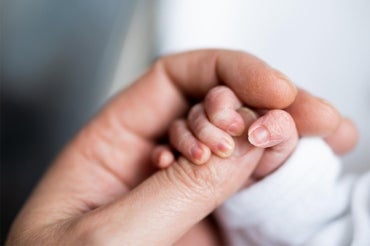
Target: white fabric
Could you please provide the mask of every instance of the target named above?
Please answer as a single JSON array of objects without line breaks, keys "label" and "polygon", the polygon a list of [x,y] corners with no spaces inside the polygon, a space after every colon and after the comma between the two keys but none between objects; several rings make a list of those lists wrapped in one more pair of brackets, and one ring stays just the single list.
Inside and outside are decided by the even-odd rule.
[{"label": "white fabric", "polygon": [[[227,48],[244,50],[253,53],[286,74],[298,85],[334,104],[342,114],[354,120],[359,129],[360,141],[358,147],[351,153],[343,158],[344,166],[347,172],[369,172],[370,156],[368,151],[370,144],[370,68],[370,1],[364,0],[316,0],[306,1],[286,0],[282,1],[262,0],[257,1],[247,0],[160,0],[157,23],[158,45],[158,53],[163,54],[201,48]],[[236,234],[233,241],[235,245],[277,245],[292,245],[304,242],[308,245],[370,245],[369,238],[370,233],[369,222],[369,173],[359,177],[341,176],[341,163],[321,141],[306,138],[299,145],[297,151],[284,166],[275,173],[250,189],[238,194],[217,211],[219,216],[223,220],[230,236]]]},{"label": "white fabric", "polygon": [[247,51],[256,55],[284,73],[298,85],[334,104],[342,114],[354,120],[360,130],[360,142],[356,149],[344,158],[344,167],[357,172],[369,170],[370,156],[368,151],[370,144],[370,33],[370,0],[311,0],[307,1],[287,0],[280,1],[268,0],[160,0],[157,25],[158,43],[158,53],[163,54],[201,48],[229,48]]},{"label": "white fabric", "polygon": [[321,245],[325,246],[352,245],[364,246],[370,244],[370,172],[361,176],[341,175],[341,162],[321,139],[307,138],[300,141],[295,152],[284,165],[271,175],[247,189],[242,190],[227,201],[216,211],[216,215],[224,229],[231,245]]}]

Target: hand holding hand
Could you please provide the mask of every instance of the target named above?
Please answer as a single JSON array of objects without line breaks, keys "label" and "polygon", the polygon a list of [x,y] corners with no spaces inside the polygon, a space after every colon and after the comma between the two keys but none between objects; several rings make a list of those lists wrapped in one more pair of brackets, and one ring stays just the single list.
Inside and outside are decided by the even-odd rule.
[{"label": "hand holding hand", "polygon": [[[336,137],[335,131],[343,120],[334,108],[312,96],[299,91],[296,101],[297,90],[289,80],[257,58],[245,53],[232,51],[204,50],[165,57],[157,61],[146,74],[117,96],[69,143],[47,172],[18,216],[12,227],[7,243],[11,245],[34,245],[47,244],[51,245],[102,244],[106,245],[123,244],[129,245],[172,244],[176,241],[236,190],[243,180],[247,179],[259,159],[260,151],[251,149],[243,158],[249,163],[245,166],[223,169],[220,161],[215,159],[200,167],[187,162],[154,173],[150,159],[151,152],[156,144],[156,138],[161,137],[174,119],[185,114],[192,100],[203,98],[212,87],[222,83],[230,87],[244,104],[256,108],[284,108],[291,105],[288,110],[296,122],[300,135],[315,134]],[[345,127],[345,131],[356,131],[351,127]],[[305,108],[304,113],[298,110],[303,104]],[[234,181],[228,182],[231,175]]]}]

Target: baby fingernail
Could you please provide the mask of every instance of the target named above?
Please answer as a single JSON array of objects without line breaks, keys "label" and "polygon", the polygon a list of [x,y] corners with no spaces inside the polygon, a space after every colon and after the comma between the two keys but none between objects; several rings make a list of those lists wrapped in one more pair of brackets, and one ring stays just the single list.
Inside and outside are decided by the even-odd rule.
[{"label": "baby fingernail", "polygon": [[229,157],[232,152],[234,148],[234,143],[229,140],[224,139],[221,143],[220,142],[217,146],[218,153],[217,154],[221,157]]},{"label": "baby fingernail", "polygon": [[239,124],[235,122],[236,123],[233,123],[228,127],[227,132],[235,136],[239,135],[241,134],[243,129],[242,128],[240,125],[241,124]]},{"label": "baby fingernail", "polygon": [[207,156],[207,150],[203,148],[199,145],[194,145],[190,150],[191,158],[194,163],[199,165],[204,163],[208,160]]},{"label": "baby fingernail", "polygon": [[249,134],[248,138],[250,142],[251,143],[256,146],[262,146],[267,144],[268,143],[269,143],[270,138],[270,134],[268,130],[263,126],[260,126],[255,129]]},{"label": "baby fingernail", "polygon": [[192,147],[190,151],[192,157],[199,160],[200,159],[201,159],[203,152],[202,148],[201,148],[197,145],[196,145]]}]

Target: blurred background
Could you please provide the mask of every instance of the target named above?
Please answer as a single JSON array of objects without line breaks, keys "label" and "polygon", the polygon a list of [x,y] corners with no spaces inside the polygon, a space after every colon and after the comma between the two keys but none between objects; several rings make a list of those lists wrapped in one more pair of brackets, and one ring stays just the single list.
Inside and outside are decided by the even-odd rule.
[{"label": "blurred background", "polygon": [[76,0],[72,1],[42,0],[3,0],[0,7],[1,15],[1,39],[0,43],[1,71],[1,244],[5,238],[11,222],[41,175],[66,143],[100,107],[108,98],[127,85],[143,72],[153,60],[164,54],[199,48],[228,48],[248,51],[255,54],[286,74],[298,85],[328,100],[356,122],[360,131],[360,143],[352,153],[343,157],[346,171],[361,172],[369,169],[370,157],[368,150],[370,143],[370,45],[370,0],[318,0],[306,1],[288,0],[280,1],[224,0],[141,0],[137,1],[121,0]]},{"label": "blurred background", "polygon": [[[47,167],[66,143],[97,110],[110,94],[116,66],[137,10],[149,12],[153,8],[141,7],[144,1],[96,0],[59,1],[55,0],[6,0],[1,2],[1,201],[1,246],[4,241],[11,222],[38,180]],[[147,60],[140,60],[139,53],[146,51],[136,47],[138,57],[129,65],[139,67],[119,76],[130,75],[147,66],[147,61],[152,59],[150,54],[141,55]],[[150,15],[140,13],[143,23],[149,22]],[[141,37],[148,42],[148,47],[151,47],[150,40]],[[144,4],[149,6],[150,2]]]}]

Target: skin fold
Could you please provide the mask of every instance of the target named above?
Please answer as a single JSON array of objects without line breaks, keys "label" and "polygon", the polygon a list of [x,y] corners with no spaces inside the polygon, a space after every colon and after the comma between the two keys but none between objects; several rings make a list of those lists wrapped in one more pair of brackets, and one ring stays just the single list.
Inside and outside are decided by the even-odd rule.
[{"label": "skin fold", "polygon": [[[206,164],[200,166],[183,159],[165,170],[154,171],[151,160],[151,153],[157,144],[157,139],[163,137],[170,125],[176,118],[185,116],[194,101],[200,101],[212,87],[223,84],[232,89],[245,106],[261,109],[287,109],[297,125],[299,136],[314,135],[338,138],[349,135],[357,131],[353,126],[345,127],[343,131],[336,131],[345,121],[333,107],[315,97],[297,89],[286,77],[259,59],[247,53],[223,50],[200,50],[164,57],[155,62],[144,75],[110,101],[65,147],[44,175],[14,222],[7,240],[7,245],[123,245],[170,245],[182,238],[213,240],[214,232],[205,221],[198,225],[216,207],[236,191],[251,174],[263,154],[262,149],[236,141],[236,148],[243,147],[236,157],[243,161],[245,165],[224,165],[223,159],[213,155]],[[337,141],[332,147],[345,152],[353,148],[352,144],[341,145]],[[304,107],[303,113],[298,109]]]}]

